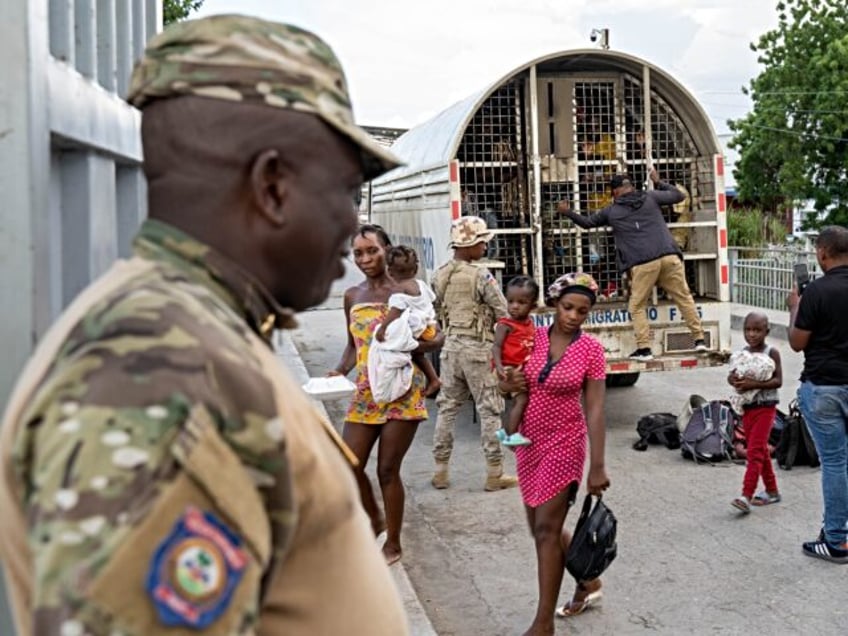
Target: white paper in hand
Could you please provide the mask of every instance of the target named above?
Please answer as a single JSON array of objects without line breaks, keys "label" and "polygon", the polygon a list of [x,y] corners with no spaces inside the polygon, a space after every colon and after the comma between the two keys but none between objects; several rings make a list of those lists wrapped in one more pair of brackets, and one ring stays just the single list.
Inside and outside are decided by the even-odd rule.
[{"label": "white paper in hand", "polygon": [[352,396],[356,388],[355,384],[343,376],[332,376],[330,377],[313,377],[302,387],[304,391],[316,399],[323,401],[346,398]]}]

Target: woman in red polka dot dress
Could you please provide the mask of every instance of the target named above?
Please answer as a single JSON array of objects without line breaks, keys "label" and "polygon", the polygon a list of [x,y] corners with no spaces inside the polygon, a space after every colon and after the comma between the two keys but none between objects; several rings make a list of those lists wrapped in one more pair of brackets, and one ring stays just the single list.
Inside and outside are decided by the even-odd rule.
[{"label": "woman in red polka dot dress", "polygon": [[[603,345],[580,329],[596,299],[597,283],[585,272],[561,276],[548,289],[546,302],[556,310],[552,327],[537,330],[533,352],[522,374],[517,374],[513,381],[501,383],[501,390],[515,391],[526,385],[529,399],[521,430],[534,443],[515,449],[518,478],[530,528],[536,543],[539,596],[536,617],[524,636],[554,634],[553,619],[564,570],[564,556],[571,537],[563,528],[566,513],[575,500],[579,484],[582,479],[588,441],[591,459],[586,490],[598,495],[610,485],[604,466],[605,429],[603,411],[605,388],[605,361]],[[564,617],[578,614],[600,599],[600,580],[579,582],[573,598],[555,613]],[[580,399],[585,400],[585,415]]]}]

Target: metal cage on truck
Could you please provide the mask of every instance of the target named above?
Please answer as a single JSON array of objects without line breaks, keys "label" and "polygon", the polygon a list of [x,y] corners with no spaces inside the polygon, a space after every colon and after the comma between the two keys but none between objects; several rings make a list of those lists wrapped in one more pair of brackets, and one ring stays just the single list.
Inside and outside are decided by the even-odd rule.
[{"label": "metal cage on truck", "polygon": [[[613,237],[606,228],[582,231],[556,212],[557,201],[568,198],[573,210],[587,214],[612,202],[608,186],[611,175],[626,172],[637,187],[647,187],[650,165],[687,195],[684,202],[664,210],[669,227],[683,251],[686,276],[703,321],[708,347],[717,352],[730,348],[730,325],[726,217],[721,149],[711,124],[695,98],[667,73],[638,58],[618,52],[594,49],[559,52],[530,62],[401,136],[391,148],[409,163],[373,181],[368,206],[372,220],[383,225],[395,241],[415,247],[428,277],[451,256],[448,243],[450,221],[469,213],[483,217],[495,233],[485,263],[504,282],[518,274],[532,275],[543,288],[563,273],[580,269],[594,274],[601,288],[600,298],[585,327],[600,339],[608,351],[608,373],[634,376],[637,372],[717,364],[723,355],[695,356],[691,337],[674,305],[657,289],[648,311],[654,335],[654,351],[663,353],[651,362],[633,362],[625,356],[636,346],[627,309],[628,281],[617,269]],[[551,314],[542,310],[535,316],[540,325],[550,321]]]}]

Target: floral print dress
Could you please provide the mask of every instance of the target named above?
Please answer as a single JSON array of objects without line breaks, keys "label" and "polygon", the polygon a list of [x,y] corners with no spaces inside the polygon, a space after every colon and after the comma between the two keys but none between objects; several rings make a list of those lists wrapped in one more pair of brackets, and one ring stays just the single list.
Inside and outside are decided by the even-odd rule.
[{"label": "floral print dress", "polygon": [[375,332],[388,313],[388,305],[384,303],[357,303],[350,308],[350,328],[356,351],[356,390],[346,415],[346,422],[366,424],[381,425],[390,420],[419,421],[427,419],[427,412],[422,391],[426,385],[424,374],[414,364],[411,390],[397,401],[382,404],[375,402],[370,387],[368,377],[368,354],[370,345]]}]

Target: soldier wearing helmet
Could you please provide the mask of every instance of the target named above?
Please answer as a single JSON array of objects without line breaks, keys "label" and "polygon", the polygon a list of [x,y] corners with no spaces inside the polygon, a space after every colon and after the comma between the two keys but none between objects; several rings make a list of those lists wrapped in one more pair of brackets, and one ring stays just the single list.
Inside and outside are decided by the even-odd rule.
[{"label": "soldier wearing helmet", "polygon": [[496,433],[501,426],[502,399],[497,388],[497,378],[492,370],[490,358],[496,320],[507,315],[506,301],[498,283],[487,268],[475,264],[485,255],[488,243],[493,237],[484,220],[476,216],[465,216],[453,221],[450,234],[454,258],[436,271],[432,285],[436,296],[435,304],[446,338],[440,357],[442,387],[437,399],[438,413],[434,436],[435,472],[431,482],[436,489],[449,488],[449,462],[452,451],[454,426],[459,410],[469,397],[473,397],[480,418],[482,443],[487,466],[487,473],[484,487],[488,492],[516,486],[516,478],[503,473],[503,451]]}]

